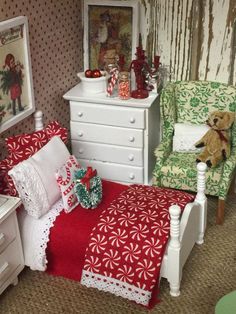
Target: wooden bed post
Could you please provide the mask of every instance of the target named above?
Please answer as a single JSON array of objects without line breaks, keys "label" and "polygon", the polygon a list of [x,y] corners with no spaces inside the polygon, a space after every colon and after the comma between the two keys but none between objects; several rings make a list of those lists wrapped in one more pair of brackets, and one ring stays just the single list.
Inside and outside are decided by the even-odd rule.
[{"label": "wooden bed post", "polygon": [[177,205],[172,205],[169,210],[170,214],[170,240],[168,248],[168,261],[175,261],[175,263],[168,263],[168,279],[170,286],[170,292],[171,296],[175,296],[176,297],[180,295],[180,283],[182,275],[182,268],[180,264],[180,221],[179,219],[181,211],[180,207]]},{"label": "wooden bed post", "polygon": [[207,217],[207,199],[205,193],[205,182],[206,184],[205,174],[207,167],[206,163],[201,162],[197,164],[197,172],[198,170],[197,177],[197,194],[195,200],[195,201],[201,205],[201,209],[199,227],[199,231],[198,240],[195,242],[198,244],[202,244],[204,241],[204,235],[206,227]]},{"label": "wooden bed post", "polygon": [[39,110],[34,113],[35,127],[35,131],[37,131],[42,130],[44,126],[43,125],[43,115],[42,111]]}]

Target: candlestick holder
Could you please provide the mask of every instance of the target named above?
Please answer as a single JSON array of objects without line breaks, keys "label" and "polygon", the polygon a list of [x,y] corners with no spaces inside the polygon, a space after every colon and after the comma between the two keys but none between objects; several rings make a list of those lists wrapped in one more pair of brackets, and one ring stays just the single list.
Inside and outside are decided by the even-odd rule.
[{"label": "candlestick holder", "polygon": [[146,83],[146,79],[147,73],[150,75],[156,73],[159,67],[160,63],[160,56],[155,56],[154,59],[153,64],[153,68],[151,68],[146,60],[145,51],[146,50],[143,50],[141,45],[139,45],[136,49],[136,59],[132,60],[131,65],[130,63],[129,71],[134,71],[135,76],[136,90],[131,91],[131,97],[141,99],[146,98],[149,96],[150,86]]}]

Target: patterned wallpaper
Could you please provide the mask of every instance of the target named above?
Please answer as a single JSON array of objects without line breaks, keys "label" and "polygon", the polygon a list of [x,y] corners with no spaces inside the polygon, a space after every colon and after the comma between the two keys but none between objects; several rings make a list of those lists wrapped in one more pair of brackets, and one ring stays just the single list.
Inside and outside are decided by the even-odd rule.
[{"label": "patterned wallpaper", "polygon": [[[78,82],[77,73],[83,69],[83,52],[82,48],[83,36],[81,17],[81,0],[49,0],[45,1],[37,0],[0,0],[0,21],[14,17],[24,15],[28,17],[32,70],[36,109],[42,110],[44,114],[44,123],[46,124],[51,120],[57,119],[63,126],[69,127],[69,109],[68,102],[62,99],[63,94]],[[0,135],[0,158],[5,155],[4,146],[4,138],[8,136],[25,132],[32,132],[34,128],[33,117],[31,116]]]}]

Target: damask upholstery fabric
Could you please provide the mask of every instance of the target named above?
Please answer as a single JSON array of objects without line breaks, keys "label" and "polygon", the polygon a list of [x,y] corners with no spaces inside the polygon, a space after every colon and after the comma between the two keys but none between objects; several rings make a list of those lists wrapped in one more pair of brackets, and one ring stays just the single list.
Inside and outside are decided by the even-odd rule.
[{"label": "damask upholstery fabric", "polygon": [[[161,102],[162,140],[155,152],[157,159],[154,171],[154,184],[158,186],[162,186],[192,191],[196,191],[196,153],[180,153],[172,151],[174,127],[175,123],[189,123],[199,125],[204,124],[208,117],[210,112],[217,110],[236,112],[236,87],[216,82],[196,81],[179,81],[174,83],[170,83],[163,91],[161,97]],[[231,129],[231,156],[226,161],[221,163],[215,168],[208,169],[206,173],[206,178],[207,194],[217,196],[221,199],[225,199],[231,182],[233,177],[233,173],[236,166],[236,123],[234,123]]]}]

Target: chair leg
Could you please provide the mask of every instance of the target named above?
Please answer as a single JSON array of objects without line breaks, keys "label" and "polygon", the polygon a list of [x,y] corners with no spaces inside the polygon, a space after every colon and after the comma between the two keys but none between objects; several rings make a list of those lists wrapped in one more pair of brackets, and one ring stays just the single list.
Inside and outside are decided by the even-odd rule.
[{"label": "chair leg", "polygon": [[218,207],[217,211],[216,224],[221,224],[219,225],[223,224],[224,220],[224,216],[225,204],[225,200],[223,200],[219,199],[218,202]]}]

